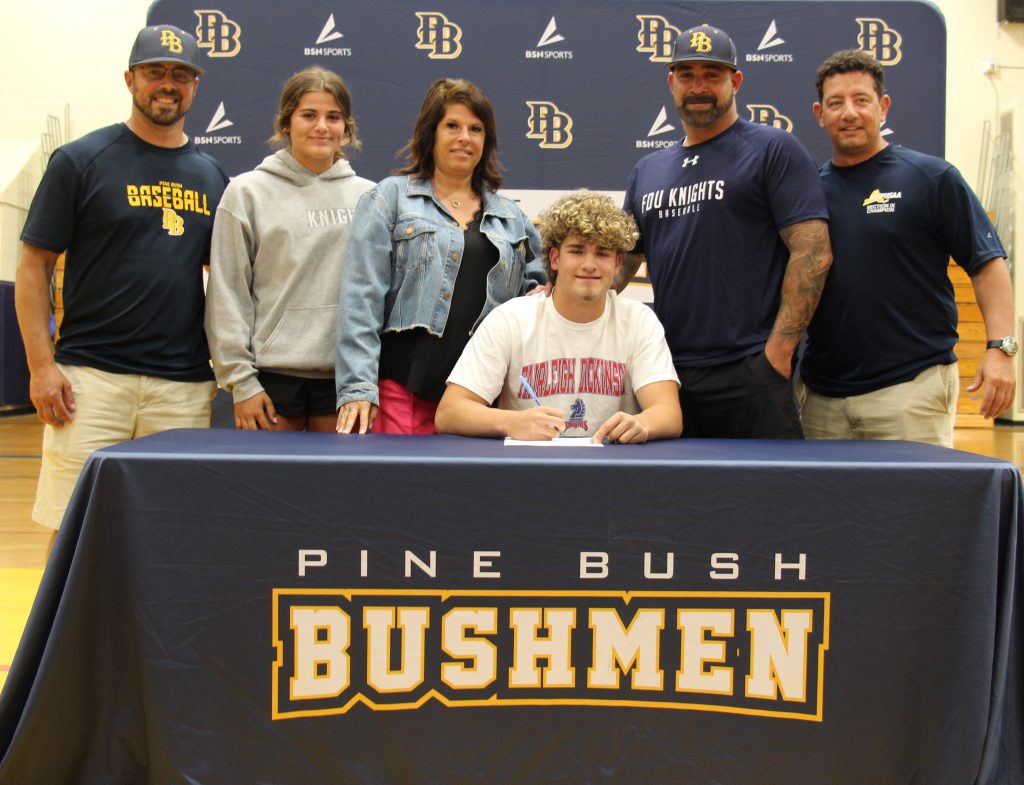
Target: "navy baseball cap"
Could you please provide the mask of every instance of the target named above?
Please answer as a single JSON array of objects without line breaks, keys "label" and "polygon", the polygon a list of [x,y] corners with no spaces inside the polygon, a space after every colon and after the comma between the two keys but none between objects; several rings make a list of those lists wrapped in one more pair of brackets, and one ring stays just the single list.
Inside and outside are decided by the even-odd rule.
[{"label": "navy baseball cap", "polygon": [[705,24],[684,31],[677,38],[673,49],[672,60],[667,64],[670,69],[678,63],[696,61],[718,63],[738,71],[736,47],[730,37],[724,31]]},{"label": "navy baseball cap", "polygon": [[206,72],[199,64],[199,48],[195,36],[173,25],[163,24],[143,28],[138,34],[130,54],[129,69],[139,65],[158,62],[178,63],[194,69],[200,76]]}]

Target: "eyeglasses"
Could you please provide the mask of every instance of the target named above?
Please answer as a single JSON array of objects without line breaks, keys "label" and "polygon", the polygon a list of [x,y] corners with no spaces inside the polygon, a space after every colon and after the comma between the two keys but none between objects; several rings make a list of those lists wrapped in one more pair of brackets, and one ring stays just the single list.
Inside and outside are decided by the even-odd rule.
[{"label": "eyeglasses", "polygon": [[197,73],[191,69],[184,67],[174,67],[169,69],[164,66],[156,64],[143,64],[135,67],[148,79],[154,81],[160,81],[164,80],[169,70],[173,80],[178,83],[184,84],[192,82],[196,79]]}]

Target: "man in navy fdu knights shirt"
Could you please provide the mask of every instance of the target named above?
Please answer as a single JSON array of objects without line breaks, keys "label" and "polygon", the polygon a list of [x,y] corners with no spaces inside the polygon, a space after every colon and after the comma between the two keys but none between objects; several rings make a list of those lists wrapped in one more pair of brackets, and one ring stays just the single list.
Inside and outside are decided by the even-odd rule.
[{"label": "man in navy fdu knights shirt", "polygon": [[812,159],[799,142],[785,131],[739,119],[735,96],[743,81],[732,40],[720,29],[702,25],[683,32],[676,41],[667,81],[686,134],[680,143],[648,155],[637,164],[628,181],[624,207],[635,216],[642,235],[633,253],[627,257],[617,287],[624,287],[645,260],[654,295],[654,308],[663,325],[681,385],[680,396],[684,417],[683,437],[802,438],[791,381],[794,352],[816,306],[831,258],[824,193]]}]

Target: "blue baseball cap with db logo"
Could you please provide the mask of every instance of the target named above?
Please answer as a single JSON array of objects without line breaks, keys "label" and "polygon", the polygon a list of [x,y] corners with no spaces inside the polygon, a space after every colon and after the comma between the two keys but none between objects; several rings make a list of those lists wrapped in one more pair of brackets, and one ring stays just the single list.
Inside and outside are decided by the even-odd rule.
[{"label": "blue baseball cap with db logo", "polygon": [[206,72],[199,64],[199,46],[193,35],[173,25],[163,24],[143,28],[138,34],[130,54],[129,69],[142,64],[161,62],[179,63],[195,70],[200,76]]},{"label": "blue baseball cap with db logo", "polygon": [[680,63],[695,61],[718,63],[737,70],[737,54],[735,44],[724,31],[705,24],[683,31],[677,38],[673,49],[672,60],[667,65],[669,69]]}]

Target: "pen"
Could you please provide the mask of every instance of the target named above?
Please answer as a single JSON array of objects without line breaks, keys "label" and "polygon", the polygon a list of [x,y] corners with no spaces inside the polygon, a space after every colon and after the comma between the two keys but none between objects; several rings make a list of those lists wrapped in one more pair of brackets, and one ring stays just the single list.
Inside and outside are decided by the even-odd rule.
[{"label": "pen", "polygon": [[526,379],[524,375],[520,375],[519,380],[523,387],[530,397],[536,404],[538,406],[542,405],[539,399]]},{"label": "pen", "polygon": [[[524,390],[529,394],[530,398],[534,401],[537,406],[542,406],[541,402],[526,379],[524,375],[520,375],[519,380],[522,385]],[[555,438],[559,437],[561,433],[556,433]]]}]

